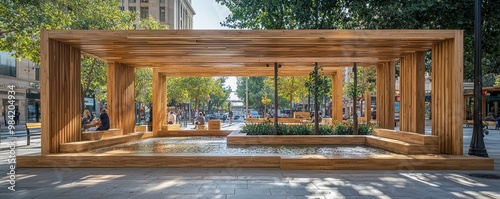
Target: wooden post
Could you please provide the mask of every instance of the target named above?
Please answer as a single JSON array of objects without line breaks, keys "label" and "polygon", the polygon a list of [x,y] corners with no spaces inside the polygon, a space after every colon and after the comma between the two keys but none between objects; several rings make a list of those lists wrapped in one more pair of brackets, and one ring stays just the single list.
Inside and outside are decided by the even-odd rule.
[{"label": "wooden post", "polygon": [[343,118],[343,78],[342,74],[343,72],[343,68],[336,68],[334,73],[332,76],[332,114],[332,121],[334,124],[342,122]]},{"label": "wooden post", "polygon": [[394,124],[395,110],[395,100],[394,96],[395,90],[395,62],[388,62],[384,63],[377,64],[377,80],[376,85],[377,93],[376,91],[377,99],[376,97],[377,114],[377,118],[378,124],[380,128],[389,129],[394,129],[395,123]]},{"label": "wooden post", "polygon": [[107,103],[108,113],[110,120],[110,128],[115,128],[122,129],[123,136],[134,132],[135,120],[135,99],[134,90],[135,70],[133,66],[128,66],[124,64],[116,62],[109,62],[107,72]]},{"label": "wooden post", "polygon": [[422,107],[425,107],[425,52],[419,52],[408,54],[401,59],[401,76],[400,85],[401,97],[400,126],[399,130],[424,134],[425,132],[425,109]]},{"label": "wooden post", "polygon": [[455,38],[446,40],[440,43],[434,44],[432,48],[432,111],[432,134],[440,137],[440,152],[446,154],[459,155],[463,155],[463,105],[463,46],[463,31],[456,31]]},{"label": "wooden post", "polygon": [[365,112],[366,124],[369,124],[371,119],[371,93],[369,92],[365,92],[364,100],[365,102]]},{"label": "wooden post", "polygon": [[41,147],[41,154],[45,155],[53,153],[58,153],[60,144],[65,143],[80,141],[81,137],[81,74],[80,50],[58,41],[50,39],[47,30],[41,30],[41,71],[40,75],[41,89],[41,97],[42,105],[41,110],[42,122]]},{"label": "wooden post", "polygon": [[154,68],[153,71],[153,127],[153,136],[157,137],[160,130],[161,130],[161,126],[166,123],[167,106],[166,102],[166,87],[167,89],[166,80],[166,76],[159,73],[157,68]]}]

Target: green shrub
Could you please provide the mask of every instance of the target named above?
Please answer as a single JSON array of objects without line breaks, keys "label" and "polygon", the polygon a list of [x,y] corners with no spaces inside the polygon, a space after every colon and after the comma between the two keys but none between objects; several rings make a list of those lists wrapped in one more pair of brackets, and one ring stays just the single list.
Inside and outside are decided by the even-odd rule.
[{"label": "green shrub", "polygon": [[[319,134],[322,135],[335,135],[335,130],[333,126],[329,125],[320,125],[319,128]],[[314,129],[314,126],[313,127]]]},{"label": "green shrub", "polygon": [[274,130],[274,126],[272,124],[268,123],[264,123],[260,124],[250,124],[244,125],[241,131],[241,133],[247,133],[247,135],[272,135]]},{"label": "green shrub", "polygon": [[373,128],[371,127],[374,127],[366,124],[361,124],[359,125],[358,126],[358,135],[371,135],[372,133]]},{"label": "green shrub", "polygon": [[334,128],[334,135],[352,135],[353,133],[353,127],[350,125],[341,123],[341,124],[336,125]]},{"label": "green shrub", "polygon": [[280,124],[278,127],[278,135],[313,135],[312,126],[310,125],[288,125]]},{"label": "green shrub", "polygon": [[[310,124],[300,125],[290,125],[278,124],[278,135],[314,135],[314,125]],[[353,135],[353,128],[352,124],[346,124],[342,123],[334,126],[324,125],[319,125],[319,135]],[[262,123],[258,124],[250,124],[244,125],[241,131],[242,133],[246,133],[248,135],[273,135],[275,127],[273,123]],[[358,135],[371,135],[373,129],[378,127],[376,125],[368,124],[359,124],[358,129]]]}]

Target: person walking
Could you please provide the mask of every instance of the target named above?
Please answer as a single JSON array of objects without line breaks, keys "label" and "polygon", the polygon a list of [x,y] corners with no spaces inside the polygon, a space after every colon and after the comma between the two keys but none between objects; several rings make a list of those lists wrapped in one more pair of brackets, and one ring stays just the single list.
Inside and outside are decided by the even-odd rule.
[{"label": "person walking", "polygon": [[230,125],[232,125],[233,119],[233,112],[231,109],[228,114],[229,124]]}]

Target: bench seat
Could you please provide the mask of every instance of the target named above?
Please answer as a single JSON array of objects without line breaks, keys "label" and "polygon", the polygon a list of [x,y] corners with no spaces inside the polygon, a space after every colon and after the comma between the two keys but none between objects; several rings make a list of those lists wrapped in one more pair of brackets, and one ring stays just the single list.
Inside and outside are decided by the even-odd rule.
[{"label": "bench seat", "polygon": [[169,124],[167,125],[163,125],[161,129],[164,130],[181,130],[181,128],[180,124]]},{"label": "bench seat", "polygon": [[27,145],[30,145],[30,142],[31,136],[39,136],[41,135],[41,131],[39,132],[30,132],[30,130],[35,129],[41,129],[41,123],[26,123],[25,126],[26,126],[27,136]]},{"label": "bench seat", "polygon": [[136,132],[131,134],[125,135],[116,136],[104,138],[97,140],[81,141],[77,142],[63,143],[60,146],[60,152],[63,153],[73,153],[91,150],[95,149],[109,146],[138,140],[142,137],[144,133],[140,132]]},{"label": "bench seat", "polygon": [[122,130],[120,129],[108,129],[110,130],[102,131],[86,131],[82,132],[81,139],[83,141],[98,140],[111,137],[118,136],[122,135]]}]

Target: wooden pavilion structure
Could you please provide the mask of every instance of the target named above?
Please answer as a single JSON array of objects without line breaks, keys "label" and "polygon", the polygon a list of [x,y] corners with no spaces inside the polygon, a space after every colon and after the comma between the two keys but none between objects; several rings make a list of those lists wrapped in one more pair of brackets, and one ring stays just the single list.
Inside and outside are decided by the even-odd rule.
[{"label": "wooden pavilion structure", "polygon": [[80,60],[82,53],[108,62],[107,81],[108,110],[112,128],[121,128],[124,135],[134,132],[134,69],[138,67],[153,67],[153,132],[155,136],[165,120],[166,106],[166,76],[272,76],[274,68],[265,66],[277,63],[283,65],[279,70],[279,76],[308,75],[317,61],[324,68],[324,74],[332,76],[332,97],[333,121],[342,121],[342,69],[353,65],[377,67],[377,118],[380,128],[394,129],[394,102],[395,62],[401,60],[401,94],[400,131],[424,133],[424,60],[426,51],[432,50],[432,110],[432,133],[440,137],[440,152],[446,154],[463,155],[463,79],[463,31],[459,30],[172,30],[150,31],[135,30],[131,31],[85,30],[41,30],[41,72],[42,124],[42,155],[60,153],[60,144],[81,141],[81,103]]}]

